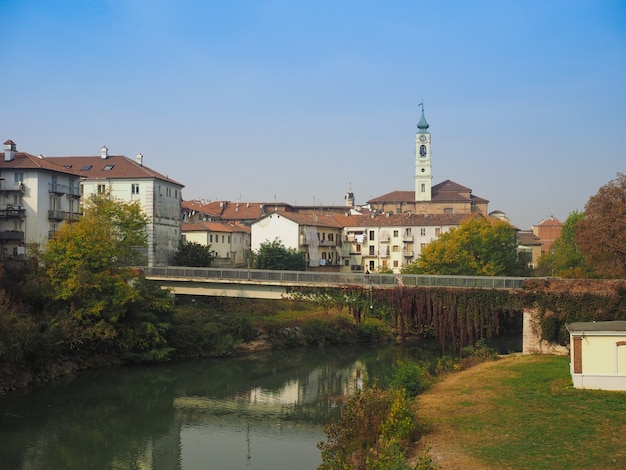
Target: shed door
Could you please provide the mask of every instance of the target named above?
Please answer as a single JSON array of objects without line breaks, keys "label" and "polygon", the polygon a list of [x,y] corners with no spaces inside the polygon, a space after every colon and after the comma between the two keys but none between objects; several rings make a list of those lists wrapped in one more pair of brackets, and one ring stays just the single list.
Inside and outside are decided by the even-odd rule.
[{"label": "shed door", "polygon": [[573,373],[578,374],[582,374],[582,337],[578,336],[573,338]]},{"label": "shed door", "polygon": [[617,358],[616,371],[617,375],[626,375],[626,341],[619,341],[616,343],[617,351]]}]

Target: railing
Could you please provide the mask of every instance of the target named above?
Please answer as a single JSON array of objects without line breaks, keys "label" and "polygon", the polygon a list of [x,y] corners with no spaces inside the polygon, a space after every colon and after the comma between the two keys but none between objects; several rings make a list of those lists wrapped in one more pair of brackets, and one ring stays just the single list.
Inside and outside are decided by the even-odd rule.
[{"label": "railing", "polygon": [[68,186],[64,184],[49,183],[49,192],[52,193],[61,194],[65,194],[68,190]]},{"label": "railing", "polygon": [[182,267],[143,267],[145,277],[152,278],[216,279],[222,281],[242,281],[275,282],[295,285],[312,283],[346,285],[364,285],[387,286],[399,285],[410,286],[448,287],[483,288],[503,288],[508,289],[521,288],[526,278],[520,277],[450,276],[421,275],[403,274],[374,274],[323,272],[289,271],[234,269]]},{"label": "railing", "polygon": [[25,192],[25,187],[23,183],[19,182],[12,182],[6,181],[2,180],[4,181],[0,181],[0,191],[14,191]]}]

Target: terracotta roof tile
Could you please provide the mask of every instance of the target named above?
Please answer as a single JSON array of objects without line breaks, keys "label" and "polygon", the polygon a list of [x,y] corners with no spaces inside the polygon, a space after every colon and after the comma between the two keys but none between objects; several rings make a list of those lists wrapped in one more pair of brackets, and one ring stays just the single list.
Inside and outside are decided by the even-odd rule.
[{"label": "terracotta roof tile", "polygon": [[82,176],[89,179],[123,179],[152,178],[160,180],[183,187],[184,185],[144,165],[140,164],[134,160],[122,155],[111,155],[104,158],[97,156],[63,156],[47,157],[45,158],[63,167],[76,171]]}]

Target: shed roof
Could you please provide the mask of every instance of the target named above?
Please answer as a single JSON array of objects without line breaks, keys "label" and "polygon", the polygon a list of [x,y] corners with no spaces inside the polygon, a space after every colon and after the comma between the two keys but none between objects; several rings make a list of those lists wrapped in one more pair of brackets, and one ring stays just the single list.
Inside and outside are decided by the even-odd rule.
[{"label": "shed roof", "polygon": [[569,332],[571,333],[578,332],[582,333],[595,332],[626,332],[626,321],[601,321],[597,322],[576,322],[566,325]]}]

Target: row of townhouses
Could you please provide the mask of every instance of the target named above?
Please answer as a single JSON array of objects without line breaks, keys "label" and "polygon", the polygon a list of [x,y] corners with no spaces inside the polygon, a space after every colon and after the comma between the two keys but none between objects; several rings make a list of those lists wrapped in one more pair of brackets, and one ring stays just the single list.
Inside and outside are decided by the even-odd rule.
[{"label": "row of townhouses", "polygon": [[[149,220],[145,261],[148,266],[170,265],[180,240],[209,245],[215,254],[216,266],[248,266],[251,251],[257,251],[263,243],[278,240],[286,247],[305,252],[308,267],[312,269],[344,271],[396,271],[416,260],[424,246],[470,217],[477,215],[507,218],[501,211],[488,212],[488,200],[472,194],[472,190],[450,180],[432,186],[431,137],[423,109],[415,138],[415,188],[409,191],[394,191],[374,198],[357,207],[352,190],[347,191],[344,206],[294,206],[283,203],[213,201],[183,201],[183,185],[144,165],[143,156],[138,153],[134,159],[121,155],[109,155],[107,147],[102,147],[98,156],[35,156],[18,150],[14,141],[6,140],[0,164],[0,259],[24,259],[33,245],[42,246],[62,224],[78,220],[81,214],[81,200],[88,195],[109,194],[120,200],[139,203]],[[533,228],[533,232],[520,232],[520,250],[531,254],[534,262],[548,247]]]}]

